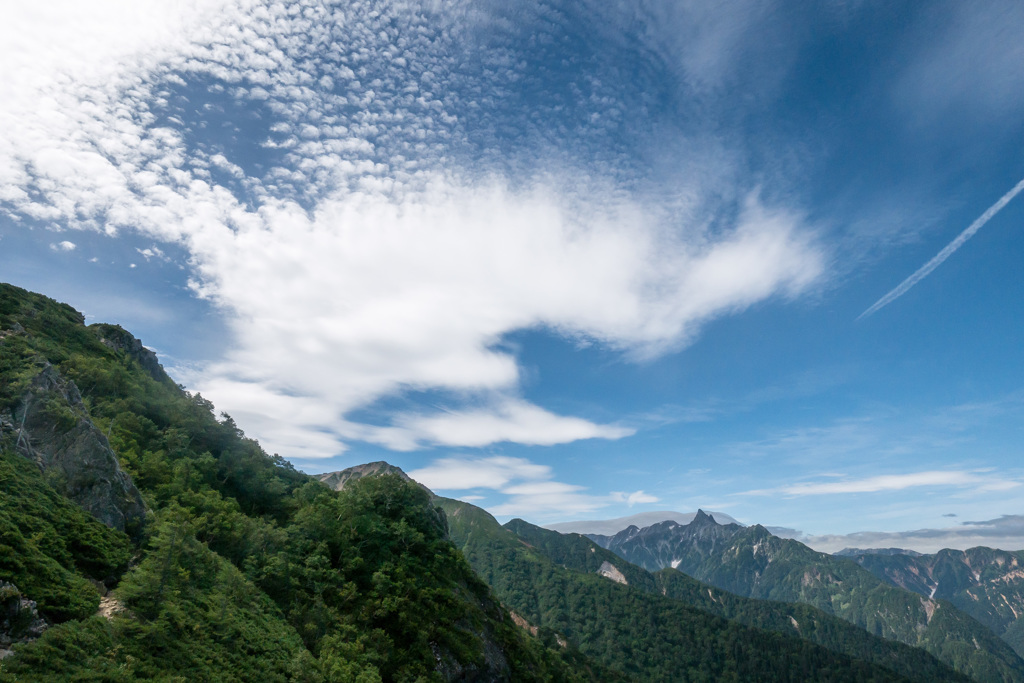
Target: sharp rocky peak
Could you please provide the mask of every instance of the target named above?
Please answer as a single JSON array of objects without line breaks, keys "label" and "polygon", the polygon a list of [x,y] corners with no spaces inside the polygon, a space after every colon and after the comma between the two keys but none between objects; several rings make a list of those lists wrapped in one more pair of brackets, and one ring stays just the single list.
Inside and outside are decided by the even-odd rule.
[{"label": "sharp rocky peak", "polygon": [[701,509],[698,510],[694,518],[690,524],[691,526],[698,525],[719,525],[712,516],[706,513]]}]

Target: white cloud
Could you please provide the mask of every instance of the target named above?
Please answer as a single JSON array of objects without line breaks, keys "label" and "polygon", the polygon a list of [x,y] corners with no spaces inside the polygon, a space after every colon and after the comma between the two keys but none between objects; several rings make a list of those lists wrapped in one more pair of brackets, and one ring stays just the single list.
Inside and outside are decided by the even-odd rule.
[{"label": "white cloud", "polygon": [[504,399],[481,408],[459,411],[451,411],[429,416],[400,414],[394,417],[395,427],[357,429],[355,433],[363,440],[378,443],[396,451],[414,450],[425,444],[474,447],[504,441],[533,445],[551,445],[593,438],[617,439],[634,434],[634,429],[609,425],[598,425],[583,419],[559,416],[522,400]]},{"label": "white cloud", "polygon": [[76,244],[70,241],[65,240],[58,243],[51,243],[50,248],[55,251],[72,251],[78,248]]},{"label": "white cloud", "polygon": [[631,493],[619,492],[612,492],[611,496],[613,500],[624,502],[632,507],[636,504],[660,502],[660,498],[646,493],[642,490],[638,490]]},{"label": "white cloud", "polygon": [[[309,5],[303,13],[254,2],[181,4],[112,2],[85,9],[77,3],[6,11],[7,44],[0,40],[3,72],[15,74],[0,96],[0,182],[2,202],[20,215],[82,229],[139,231],[156,240],[180,244],[189,254],[195,293],[216,302],[229,318],[235,342],[223,359],[181,378],[226,410],[270,451],[304,459],[336,455],[350,439],[363,439],[401,450],[429,445],[480,446],[502,441],[541,444],[627,436],[629,428],[553,413],[523,399],[516,356],[495,346],[505,335],[522,329],[544,329],[578,342],[597,343],[643,360],[689,344],[704,323],[774,296],[796,296],[821,277],[825,259],[799,214],[749,196],[730,224],[710,230],[707,215],[665,218],[672,212],[631,198],[614,180],[580,168],[540,169],[533,180],[452,167],[452,151],[464,143],[459,107],[479,106],[479,83],[468,84],[443,44],[448,28],[427,25],[451,17],[391,7]],[[281,153],[259,178],[243,166],[243,154],[210,150],[190,138],[209,112],[224,112],[226,95],[275,119],[255,146]],[[396,413],[385,426],[352,423],[349,413],[410,389],[443,394],[442,410]],[[170,114],[172,89],[211,81],[217,101],[195,103],[188,126]],[[321,64],[301,58],[306,45],[322,38],[339,49]],[[370,54],[375,78],[349,67]],[[21,35],[10,26],[31,25],[36,33]],[[700,195],[696,187],[678,193]]]},{"label": "white cloud", "polygon": [[410,477],[423,484],[432,490],[445,491],[481,488],[500,490],[511,482],[519,480],[546,480],[552,477],[552,470],[549,466],[536,464],[526,459],[503,456],[494,456],[486,458],[467,459],[461,458],[444,458],[436,460],[427,467],[414,470],[408,473]]},{"label": "white cloud", "polygon": [[546,519],[561,518],[590,513],[608,506],[612,502],[611,497],[587,494],[584,487],[558,482],[537,482],[510,487],[503,492],[508,496],[504,502],[486,509],[494,515],[503,516],[528,517],[532,520],[544,521]]},{"label": "white cloud", "polygon": [[167,258],[163,251],[155,245],[144,249],[136,248],[136,252],[143,256],[148,261],[153,258],[157,258],[159,260],[167,260]]},{"label": "white cloud", "polygon": [[[503,501],[487,508],[493,514],[503,516],[527,516],[531,519],[561,517],[591,512],[618,503],[626,503],[631,507],[636,504],[658,502],[658,498],[642,491],[629,493],[614,492],[604,495],[588,493],[586,487],[553,480],[554,474],[551,467],[534,463],[526,459],[506,456],[493,456],[477,458],[443,458],[433,461],[429,466],[408,472],[409,476],[433,490],[442,492],[488,489],[503,495]],[[458,496],[463,500],[471,500],[466,496]]]},{"label": "white cloud", "polygon": [[965,471],[961,470],[938,470],[889,475],[881,475],[858,479],[849,479],[843,478],[837,481],[802,482],[771,489],[749,491],[748,494],[768,494],[777,493],[789,496],[823,495],[899,491],[910,488],[921,487],[946,487],[971,488],[977,491],[1005,491],[1020,486],[1022,482],[993,475],[984,470]]},{"label": "white cloud", "polygon": [[796,217],[769,211],[751,199],[736,229],[722,240],[697,245],[666,235],[656,221],[635,206],[597,207],[572,215],[559,197],[542,190],[516,194],[502,187],[441,186],[439,190],[399,204],[384,196],[342,195],[323,202],[311,216],[287,205],[263,210],[234,231],[209,227],[187,237],[199,276],[195,289],[233,312],[237,347],[222,361],[191,381],[220,405],[224,401],[209,384],[257,384],[297,401],[318,400],[335,407],[338,418],[353,409],[405,389],[451,391],[476,396],[472,407],[431,415],[396,415],[390,428],[348,428],[335,421],[336,430],[402,450],[429,444],[480,446],[499,441],[552,445],[583,438],[621,438],[631,430],[553,414],[515,397],[520,377],[515,357],[494,347],[503,335],[519,329],[548,328],[571,338],[591,340],[645,358],[685,344],[706,320],[745,307],[777,292],[796,293],[820,274],[821,255],[798,235]]}]

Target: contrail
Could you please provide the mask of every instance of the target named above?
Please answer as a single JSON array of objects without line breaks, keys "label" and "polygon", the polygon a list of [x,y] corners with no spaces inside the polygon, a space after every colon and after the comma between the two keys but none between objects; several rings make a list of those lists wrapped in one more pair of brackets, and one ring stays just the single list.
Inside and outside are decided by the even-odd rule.
[{"label": "contrail", "polygon": [[957,250],[971,237],[1024,189],[1024,178],[1004,195],[935,256],[928,262],[862,313],[856,320],[869,316],[901,296],[928,275]]}]

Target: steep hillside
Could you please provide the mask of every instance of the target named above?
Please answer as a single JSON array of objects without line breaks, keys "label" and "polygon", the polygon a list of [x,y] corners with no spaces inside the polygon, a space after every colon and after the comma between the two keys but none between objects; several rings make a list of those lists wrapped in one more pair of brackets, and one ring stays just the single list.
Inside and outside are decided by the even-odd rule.
[{"label": "steep hillside", "polygon": [[845,554],[876,576],[892,584],[930,598],[947,600],[988,627],[1012,646],[1018,654],[1024,656],[1024,557],[1024,551],[1010,552],[981,547],[963,551],[946,549],[935,554],[858,552]]},{"label": "steep hillside", "polygon": [[263,451],[203,397],[184,392],[167,377],[153,355],[125,330],[107,325],[84,326],[81,315],[69,307],[7,285],[0,285],[0,603],[5,610],[0,628],[0,680],[20,681],[153,679],[284,681],[606,680],[605,672],[575,654],[552,650],[517,626],[447,538],[445,519],[424,489],[395,475],[363,478],[336,492]]},{"label": "steep hillside", "polygon": [[[959,675],[922,653],[904,651],[918,660],[905,669],[922,666],[927,675],[917,678],[900,676],[895,671],[832,651],[798,637],[794,629],[786,633],[743,625],[663,595],[652,575],[578,537],[582,544],[572,547],[532,542],[501,526],[488,513],[467,503],[441,498],[437,500],[448,516],[452,538],[476,570],[515,613],[548,640],[563,636],[587,655],[642,681],[712,680],[761,681],[963,680]],[[558,533],[531,528],[555,538]]]},{"label": "steep hillside", "polygon": [[981,681],[1024,681],[1024,663],[1010,647],[984,626],[946,601],[930,599],[892,586],[848,560],[819,553],[794,540],[777,538],[760,526],[720,525],[703,513],[687,526],[668,521],[642,529],[631,527],[612,537],[592,536],[595,541],[625,559],[651,571],[672,568],[720,588],[747,597],[809,604],[863,627],[871,633],[925,649],[949,665]]}]

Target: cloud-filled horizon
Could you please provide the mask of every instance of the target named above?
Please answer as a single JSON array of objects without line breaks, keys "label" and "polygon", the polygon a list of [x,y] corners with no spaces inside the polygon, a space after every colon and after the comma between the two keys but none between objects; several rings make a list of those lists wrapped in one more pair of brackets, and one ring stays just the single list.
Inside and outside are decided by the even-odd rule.
[{"label": "cloud-filled horizon", "polygon": [[[978,219],[975,213],[1024,173],[1016,147],[1024,101],[1016,26],[1024,24],[1024,11],[1011,3],[794,7],[752,0],[721,6],[692,2],[453,2],[201,0],[174,3],[100,0],[5,6],[0,22],[0,279],[70,301],[94,319],[121,323],[157,347],[176,380],[212,401],[266,448],[313,472],[384,457],[503,516],[534,514],[548,522],[662,505],[724,506],[765,522],[845,532],[851,506],[871,504],[882,528],[934,526],[942,512],[933,497],[953,495],[971,519],[1017,513],[1013,489],[1022,478],[1013,445],[1020,406],[1018,234],[993,227],[1020,219],[1016,186]],[[968,222],[959,237],[871,307],[863,307]],[[827,496],[834,508],[822,516],[812,506]],[[936,269],[972,235],[971,247]]]}]

